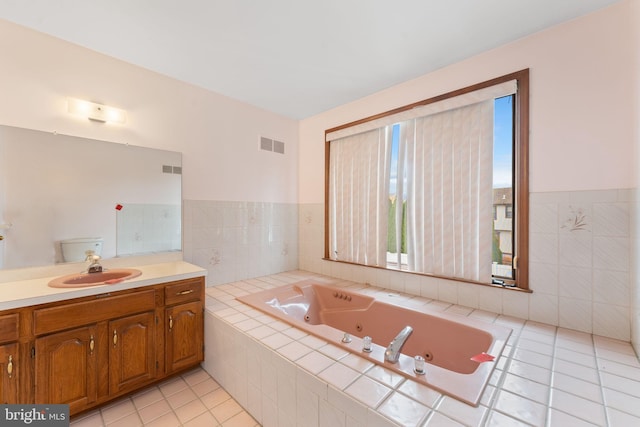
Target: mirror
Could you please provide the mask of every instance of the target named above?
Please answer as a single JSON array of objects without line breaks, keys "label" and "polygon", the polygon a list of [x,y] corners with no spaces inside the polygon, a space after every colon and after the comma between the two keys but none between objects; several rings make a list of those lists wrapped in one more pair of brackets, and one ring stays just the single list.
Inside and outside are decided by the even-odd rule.
[{"label": "mirror", "polygon": [[8,269],[49,265],[66,261],[62,257],[60,242],[69,239],[102,237],[101,257],[105,258],[181,250],[181,153],[94,140],[0,125],[0,245],[0,268]]}]

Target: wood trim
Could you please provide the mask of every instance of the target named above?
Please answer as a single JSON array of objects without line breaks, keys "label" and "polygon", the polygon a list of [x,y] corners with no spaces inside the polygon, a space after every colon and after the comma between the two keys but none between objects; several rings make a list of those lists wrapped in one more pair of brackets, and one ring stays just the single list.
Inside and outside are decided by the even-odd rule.
[{"label": "wood trim", "polygon": [[423,100],[325,130],[325,199],[324,214],[324,260],[330,260],[329,251],[329,173],[330,143],[326,137],[330,133],[426,105],[512,80],[517,80],[518,90],[516,97],[516,141],[514,150],[517,187],[514,188],[514,210],[516,237],[514,244],[516,251],[514,255],[518,257],[518,265],[516,271],[516,283],[518,289],[528,291],[529,287],[528,245],[529,239],[529,136],[529,69],[524,69]]},{"label": "wood trim", "polygon": [[423,106],[468,93],[512,80],[518,80],[524,72],[528,75],[528,69],[526,69],[492,79],[455,90],[430,98],[419,101],[361,119],[341,125],[325,130],[325,141],[327,134],[340,130],[389,116],[403,112],[414,108]]},{"label": "wood trim", "polygon": [[136,313],[155,309],[155,289],[151,288],[128,294],[108,297],[106,304],[102,299],[72,303],[34,310],[34,335],[41,335],[88,324],[116,318]]},{"label": "wood trim", "polygon": [[530,95],[529,74],[529,68],[516,73],[518,87],[516,109],[516,131],[515,156],[516,178],[517,185],[514,189],[515,193],[514,215],[516,219],[516,240],[514,244],[518,261],[516,272],[516,285],[523,290],[529,290],[529,168],[529,99]]},{"label": "wood trim", "polygon": [[326,140],[326,135],[327,131],[325,131],[325,181],[324,214],[324,258],[329,258],[329,201],[329,186],[330,180],[329,176],[330,158],[330,142]]}]

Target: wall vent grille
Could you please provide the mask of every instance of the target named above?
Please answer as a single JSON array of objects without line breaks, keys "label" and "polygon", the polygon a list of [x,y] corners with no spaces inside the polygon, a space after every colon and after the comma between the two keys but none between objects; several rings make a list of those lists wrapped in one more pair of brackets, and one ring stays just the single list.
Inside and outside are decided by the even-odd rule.
[{"label": "wall vent grille", "polygon": [[261,137],[260,140],[260,146],[262,150],[271,151],[273,151],[273,140],[265,137]]},{"label": "wall vent grille", "polygon": [[260,149],[262,150],[269,151],[281,154],[284,154],[285,150],[285,143],[280,141],[275,140],[270,138],[260,136]]},{"label": "wall vent grille", "polygon": [[162,171],[163,173],[172,174],[177,174],[181,175],[182,171],[182,167],[181,166],[163,165],[162,167]]},{"label": "wall vent grille", "polygon": [[273,150],[273,151],[277,153],[284,154],[285,147],[283,146],[285,145],[284,142],[274,140],[273,143],[274,143]]}]

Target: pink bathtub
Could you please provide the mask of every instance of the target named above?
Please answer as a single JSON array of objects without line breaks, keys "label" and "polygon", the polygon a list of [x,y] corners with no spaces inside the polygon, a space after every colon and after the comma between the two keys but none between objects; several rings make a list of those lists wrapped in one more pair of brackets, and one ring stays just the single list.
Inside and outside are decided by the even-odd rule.
[{"label": "pink bathtub", "polygon": [[[379,301],[372,297],[308,280],[288,285],[236,298],[240,301],[376,363],[476,407],[498,359],[511,333],[511,329],[464,317],[444,313],[430,314]],[[406,341],[397,364],[385,361],[384,353],[388,345],[405,326],[412,326],[413,332]],[[421,375],[414,373],[414,358],[417,354],[426,360],[425,373]],[[363,338],[370,335],[373,342],[371,353],[363,351]],[[345,332],[351,336],[351,343],[342,342]]]}]

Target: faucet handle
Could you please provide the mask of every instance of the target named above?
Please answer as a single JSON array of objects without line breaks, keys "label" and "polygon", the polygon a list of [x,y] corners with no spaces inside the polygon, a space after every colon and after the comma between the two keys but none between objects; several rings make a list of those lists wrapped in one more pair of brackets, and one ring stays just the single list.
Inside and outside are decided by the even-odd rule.
[{"label": "faucet handle", "polygon": [[86,258],[85,256],[85,261],[92,261],[93,259],[94,254],[95,256],[95,251],[93,250],[86,250],[85,252]]},{"label": "faucet handle", "polygon": [[90,263],[87,270],[88,273],[98,273],[103,271],[103,269],[99,262],[99,260],[102,258],[98,255],[94,254],[87,256],[87,260],[91,262]]}]

